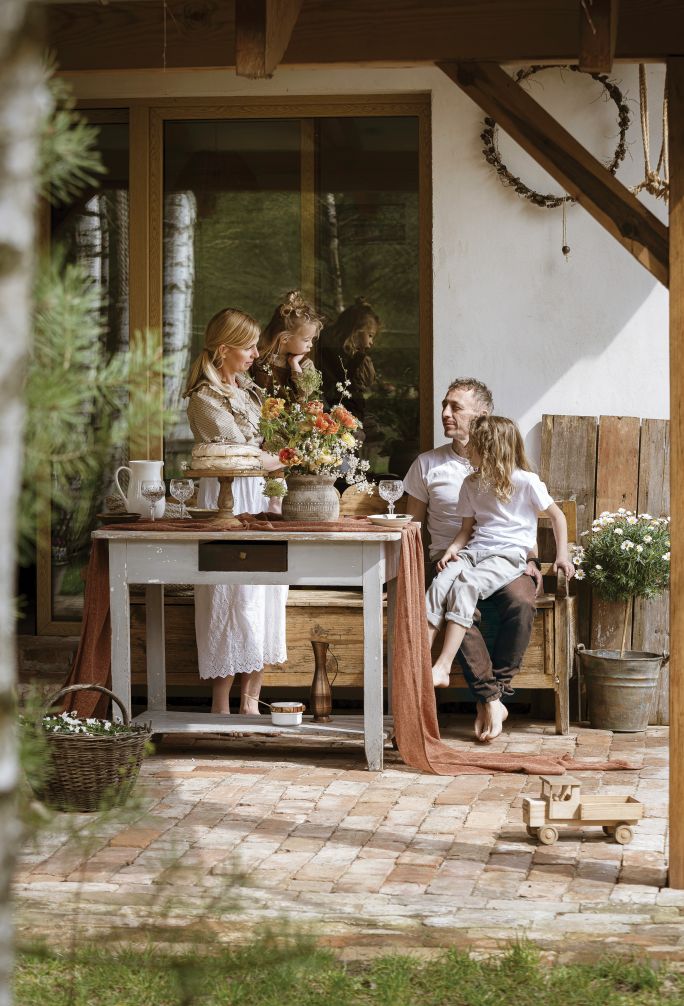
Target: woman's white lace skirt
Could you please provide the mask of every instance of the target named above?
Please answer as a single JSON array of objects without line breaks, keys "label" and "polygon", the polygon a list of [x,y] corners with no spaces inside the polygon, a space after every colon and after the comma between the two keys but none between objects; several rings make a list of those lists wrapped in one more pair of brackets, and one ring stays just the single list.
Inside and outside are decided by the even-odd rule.
[{"label": "woman's white lace skirt", "polygon": [[[285,608],[288,586],[224,585],[213,586],[195,585],[195,623],[200,677],[205,679],[259,671],[266,664],[280,664],[287,660]],[[259,513],[268,509],[269,500],[262,495],[263,479],[237,478],[233,481],[234,512]],[[214,508],[217,504],[219,487],[217,479],[201,479],[198,495],[198,506]]]}]

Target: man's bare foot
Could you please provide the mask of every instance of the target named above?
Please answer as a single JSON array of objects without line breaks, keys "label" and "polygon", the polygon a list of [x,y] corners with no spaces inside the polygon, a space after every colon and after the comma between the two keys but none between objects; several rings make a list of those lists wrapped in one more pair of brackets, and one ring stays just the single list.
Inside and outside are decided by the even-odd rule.
[{"label": "man's bare foot", "polygon": [[504,704],[498,699],[485,703],[485,715],[484,728],[479,739],[483,741],[488,742],[494,739],[501,734],[504,722],[508,716],[508,710]]},{"label": "man's bare foot", "polygon": [[432,670],[433,682],[433,686],[437,688],[444,688],[449,686],[450,682],[450,667],[443,664],[438,660],[433,666]]},{"label": "man's bare foot", "polygon": [[475,736],[477,740],[481,740],[481,736],[485,725],[485,708],[486,704],[481,702],[477,702],[477,713],[474,728]]}]

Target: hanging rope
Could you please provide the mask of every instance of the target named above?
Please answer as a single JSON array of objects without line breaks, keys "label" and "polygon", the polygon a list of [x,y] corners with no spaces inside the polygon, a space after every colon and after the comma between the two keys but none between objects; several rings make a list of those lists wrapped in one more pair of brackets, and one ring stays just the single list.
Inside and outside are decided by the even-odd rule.
[{"label": "hanging rope", "polygon": [[[652,168],[650,160],[650,138],[648,104],[648,95],[645,64],[639,64],[640,115],[644,158],[644,179],[631,189],[634,195],[645,189],[656,198],[668,199],[669,193],[668,128],[668,103],[667,78],[664,88],[662,122],[662,140],[660,152],[656,168]],[[662,169],[662,178],[660,173]]]}]

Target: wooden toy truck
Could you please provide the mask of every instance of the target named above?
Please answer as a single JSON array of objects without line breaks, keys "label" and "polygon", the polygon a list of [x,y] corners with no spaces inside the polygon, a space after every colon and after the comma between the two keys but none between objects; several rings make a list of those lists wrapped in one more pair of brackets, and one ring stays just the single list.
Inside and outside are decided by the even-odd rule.
[{"label": "wooden toy truck", "polygon": [[539,839],[542,844],[551,845],[558,839],[558,825],[576,825],[589,824],[602,826],[604,833],[613,837],[621,845],[629,844],[633,836],[632,826],[643,817],[643,805],[632,796],[610,795],[581,795],[579,781],[568,776],[541,776],[542,790],[539,798],[523,797],[523,818],[528,834]]}]

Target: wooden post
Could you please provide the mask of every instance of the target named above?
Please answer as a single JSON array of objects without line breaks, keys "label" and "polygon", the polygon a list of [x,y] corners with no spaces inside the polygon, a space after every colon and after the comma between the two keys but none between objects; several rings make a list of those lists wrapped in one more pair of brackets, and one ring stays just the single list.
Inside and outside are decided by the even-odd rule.
[{"label": "wooden post", "polygon": [[579,66],[582,71],[595,73],[611,73],[615,52],[618,16],[618,0],[592,0],[591,5],[583,4],[580,14],[580,39]]},{"label": "wooden post", "polygon": [[670,682],[670,794],[669,883],[672,888],[684,889],[684,608],[680,602],[680,586],[684,587],[684,127],[684,58],[668,60],[669,114],[670,203],[669,212],[670,242],[669,250],[670,280],[671,487],[672,549],[670,632],[671,661]]}]

